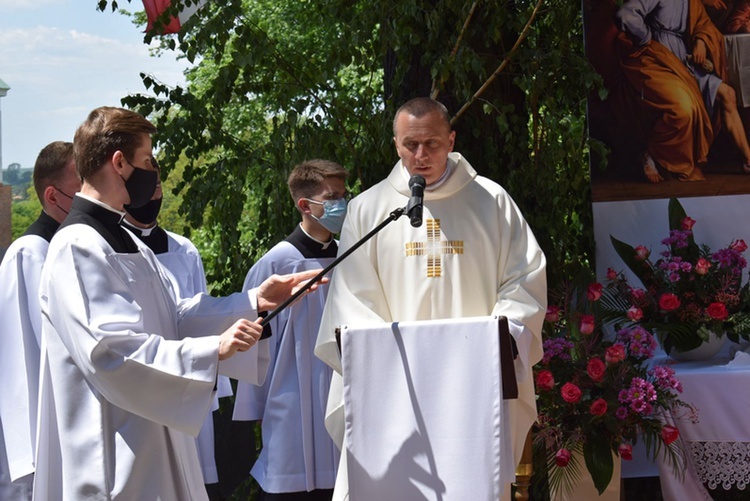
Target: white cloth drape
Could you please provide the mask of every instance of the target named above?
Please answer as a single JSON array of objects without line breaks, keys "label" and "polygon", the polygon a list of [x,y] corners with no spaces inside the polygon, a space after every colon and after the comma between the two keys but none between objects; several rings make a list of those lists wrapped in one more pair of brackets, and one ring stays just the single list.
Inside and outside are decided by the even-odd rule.
[{"label": "white cloth drape", "polygon": [[345,427],[344,444],[346,453],[350,499],[361,501],[390,499],[431,500],[495,500],[500,498],[504,483],[513,482],[514,466],[507,404],[502,400],[497,316],[446,320],[387,323],[358,328],[343,326],[341,335],[344,382]]}]

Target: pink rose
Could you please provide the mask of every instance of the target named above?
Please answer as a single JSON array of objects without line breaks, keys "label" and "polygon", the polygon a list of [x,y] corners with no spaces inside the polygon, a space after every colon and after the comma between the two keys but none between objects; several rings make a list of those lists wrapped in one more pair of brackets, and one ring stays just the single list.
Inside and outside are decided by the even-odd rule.
[{"label": "pink rose", "polygon": [[617,280],[618,276],[617,272],[611,267],[607,269],[606,278],[611,281]]},{"label": "pink rose", "polygon": [[696,221],[691,218],[687,216],[682,220],[681,224],[682,230],[691,230],[693,227]]},{"label": "pink rose", "polygon": [[601,359],[597,358],[593,358],[588,361],[587,366],[587,372],[590,378],[595,382],[600,382],[603,380],[606,369],[606,364]]},{"label": "pink rose", "polygon": [[643,311],[639,308],[636,306],[632,306],[627,312],[627,318],[634,322],[639,322],[643,317]]},{"label": "pink rose", "polygon": [[582,393],[579,387],[573,383],[567,382],[569,383],[565,383],[561,389],[561,395],[564,400],[569,403],[575,403],[579,402],[581,397]]},{"label": "pink rose", "polygon": [[729,315],[725,305],[723,303],[715,302],[709,305],[706,310],[706,314],[713,319],[722,321],[726,319]]},{"label": "pink rose", "polygon": [[591,404],[590,408],[590,412],[592,415],[599,416],[606,414],[607,410],[607,401],[602,398],[598,398]]},{"label": "pink rose", "polygon": [[556,452],[555,457],[555,462],[558,467],[563,467],[567,466],[571,458],[571,454],[566,448],[561,448]]},{"label": "pink rose", "polygon": [[679,437],[679,433],[678,429],[674,427],[669,425],[665,425],[662,429],[660,433],[662,439],[666,445],[669,445],[675,441]]},{"label": "pink rose", "polygon": [[699,275],[705,275],[709,270],[711,266],[711,263],[704,258],[700,258],[695,265],[695,272]]},{"label": "pink rose", "polygon": [[666,312],[672,311],[680,307],[681,303],[679,299],[675,294],[669,293],[663,293],[659,299],[659,305],[660,309]]},{"label": "pink rose", "polygon": [[633,301],[637,302],[641,302],[645,297],[645,292],[643,289],[637,288],[631,288],[630,291]]},{"label": "pink rose", "polygon": [[546,312],[545,319],[547,322],[554,323],[558,322],[561,318],[562,312],[561,308],[558,306],[548,306]]},{"label": "pink rose", "polygon": [[730,245],[729,248],[739,253],[741,253],[745,251],[748,247],[744,241],[744,240],[741,239],[733,241]]},{"label": "pink rose", "polygon": [[631,444],[623,443],[618,448],[618,453],[620,457],[624,460],[632,460],[632,446]]},{"label": "pink rose", "polygon": [[616,344],[609,347],[605,350],[605,361],[610,364],[615,364],[620,362],[624,360],[626,356],[625,347],[621,344]]},{"label": "pink rose", "polygon": [[550,390],[554,388],[555,384],[554,376],[551,371],[547,370],[542,370],[537,374],[536,383],[536,387],[541,390]]},{"label": "pink rose", "polygon": [[582,334],[589,335],[594,331],[595,323],[595,319],[593,315],[585,314],[582,315],[580,320],[579,329]]},{"label": "pink rose", "polygon": [[587,292],[587,296],[588,300],[593,302],[599,300],[602,294],[602,290],[603,288],[602,284],[598,283],[593,283],[588,286]]},{"label": "pink rose", "polygon": [[643,261],[649,258],[650,253],[649,249],[642,245],[638,245],[640,246],[635,247],[635,254],[636,252],[635,259],[638,261]]}]

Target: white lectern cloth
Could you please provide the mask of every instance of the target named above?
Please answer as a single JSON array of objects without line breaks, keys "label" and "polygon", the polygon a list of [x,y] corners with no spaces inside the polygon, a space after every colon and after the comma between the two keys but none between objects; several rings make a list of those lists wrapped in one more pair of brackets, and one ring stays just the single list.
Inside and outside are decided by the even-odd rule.
[{"label": "white lectern cloth", "polygon": [[358,501],[375,500],[499,500],[505,483],[514,481],[514,466],[507,407],[502,399],[497,317],[477,317],[462,319],[389,323],[359,328],[344,326],[341,334],[344,383],[345,429],[344,446],[347,452],[349,499]]}]

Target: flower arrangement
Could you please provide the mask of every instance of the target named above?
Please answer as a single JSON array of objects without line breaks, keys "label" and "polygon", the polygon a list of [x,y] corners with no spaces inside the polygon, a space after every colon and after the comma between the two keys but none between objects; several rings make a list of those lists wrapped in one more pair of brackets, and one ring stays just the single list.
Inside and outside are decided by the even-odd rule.
[{"label": "flower arrangement", "polygon": [[683,352],[699,347],[712,334],[721,337],[725,334],[734,342],[738,342],[740,337],[747,338],[750,333],[750,295],[747,283],[742,287],[742,274],[748,263],[742,255],[748,246],[740,239],[732,241],[727,247],[713,253],[707,245],[697,245],[692,231],[696,221],[687,216],[679,201],[673,198],[668,205],[670,234],[662,242],[666,248],[653,263],[651,259],[651,251],[642,245],[634,247],[611,237],[615,250],[630,270],[640,281],[643,288],[632,286],[623,273],[609,269],[607,275],[608,282],[604,292],[604,302],[609,312],[608,319],[625,323],[638,324],[654,332],[667,354],[673,349]]},{"label": "flower arrangement", "polygon": [[550,301],[543,332],[544,354],[542,361],[534,367],[539,417],[534,437],[535,450],[543,452],[548,474],[548,482],[552,492],[564,492],[572,487],[582,473],[578,458],[583,457],[586,468],[599,492],[603,492],[611,481],[616,455],[625,460],[632,459],[632,447],[639,438],[643,439],[648,454],[653,457],[663,452],[677,474],[681,474],[685,456],[677,440],[679,431],[663,421],[661,413],[668,412],[676,419],[697,418],[694,409],[679,398],[682,388],[669,365],[648,365],[657,345],[651,333],[640,325],[631,325],[617,331],[610,340],[606,340],[602,325],[603,315],[600,300],[604,289],[601,283],[587,285],[569,286]]}]

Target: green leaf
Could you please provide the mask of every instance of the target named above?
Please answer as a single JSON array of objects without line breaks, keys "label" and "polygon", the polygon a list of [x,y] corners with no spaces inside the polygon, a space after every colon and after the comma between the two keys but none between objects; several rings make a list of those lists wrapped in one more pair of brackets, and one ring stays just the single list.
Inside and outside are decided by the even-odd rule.
[{"label": "green leaf", "polygon": [[591,440],[584,444],[583,452],[586,466],[592,478],[594,485],[599,493],[601,495],[607,487],[612,479],[614,467],[613,457],[613,453],[607,440]]}]

